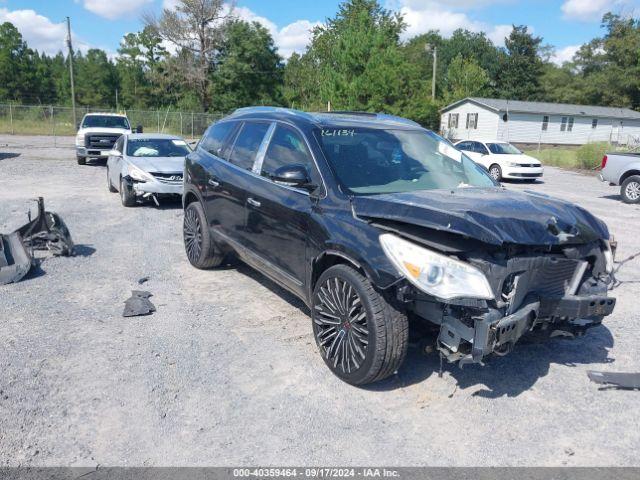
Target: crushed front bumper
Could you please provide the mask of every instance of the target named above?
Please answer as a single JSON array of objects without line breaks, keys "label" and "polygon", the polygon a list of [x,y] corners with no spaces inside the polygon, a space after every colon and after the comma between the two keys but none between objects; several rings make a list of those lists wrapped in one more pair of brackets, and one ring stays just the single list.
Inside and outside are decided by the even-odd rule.
[{"label": "crushed front bumper", "polygon": [[603,317],[612,314],[616,300],[603,294],[592,295],[569,295],[553,300],[546,300],[531,296],[526,299],[518,310],[506,316],[499,310],[489,308],[476,315],[465,317],[453,314],[443,315],[438,342],[438,349],[451,362],[457,361],[462,365],[472,363],[482,363],[482,359],[492,354],[503,355],[511,351],[518,340],[529,332],[540,331],[551,336],[567,336],[572,337],[581,335],[589,328],[600,324]]},{"label": "crushed front bumper", "polygon": [[132,187],[135,194],[143,196],[148,194],[169,195],[182,195],[183,191],[183,183],[181,182],[177,184],[166,184],[155,180],[153,181],[142,182],[132,181]]}]

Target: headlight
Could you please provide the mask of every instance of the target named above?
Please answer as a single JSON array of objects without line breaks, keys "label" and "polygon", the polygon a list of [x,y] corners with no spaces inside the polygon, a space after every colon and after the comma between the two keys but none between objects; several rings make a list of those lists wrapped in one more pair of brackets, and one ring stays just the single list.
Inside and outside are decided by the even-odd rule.
[{"label": "headlight", "polygon": [[511,167],[519,167],[520,165],[518,163],[512,162],[508,162],[508,166]]},{"label": "headlight", "polygon": [[379,239],[386,255],[401,273],[412,283],[421,290],[431,295],[445,300],[463,297],[489,300],[494,298],[490,285],[482,272],[471,265],[421,247],[413,243],[391,234],[382,234]]},{"label": "headlight", "polygon": [[131,164],[127,165],[128,172],[128,176],[137,181],[145,182],[153,179],[153,177],[139,168]]},{"label": "headlight", "polygon": [[84,146],[85,140],[84,134],[77,134],[75,141],[77,147],[78,146]]},{"label": "headlight", "polygon": [[604,257],[606,262],[605,267],[606,273],[611,274],[614,270],[614,257],[612,251],[609,240],[603,242],[605,246],[603,250]]}]

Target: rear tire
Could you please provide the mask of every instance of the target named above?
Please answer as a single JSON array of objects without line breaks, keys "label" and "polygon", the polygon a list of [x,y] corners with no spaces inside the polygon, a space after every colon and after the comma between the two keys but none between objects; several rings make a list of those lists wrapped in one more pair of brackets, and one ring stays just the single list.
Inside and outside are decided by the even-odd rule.
[{"label": "rear tire", "polygon": [[132,190],[132,188],[121,176],[120,181],[120,195],[121,201],[123,206],[128,207],[132,207],[136,205],[136,197]]},{"label": "rear tire", "polygon": [[369,280],[351,267],[344,265],[337,265],[328,269],[321,275],[314,288],[312,303],[312,320],[314,336],[325,363],[334,374],[347,383],[354,385],[363,385],[382,380],[394,374],[403,362],[408,348],[408,321],[406,316],[391,305],[376,291]]},{"label": "rear tire", "polygon": [[489,170],[489,174],[495,181],[500,182],[502,179],[502,173],[501,168],[498,164],[494,164],[490,166]]},{"label": "rear tire", "polygon": [[196,201],[189,204],[184,212],[183,229],[183,236],[186,254],[188,259],[192,266],[199,269],[207,269],[219,266],[224,261],[224,256],[216,246],[209,230],[204,211],[200,203]]},{"label": "rear tire", "polygon": [[631,204],[636,204],[640,203],[640,175],[634,175],[629,177],[622,183],[621,188],[621,196],[624,203]]},{"label": "rear tire", "polygon": [[86,165],[86,157],[77,156],[77,164],[80,165]]}]

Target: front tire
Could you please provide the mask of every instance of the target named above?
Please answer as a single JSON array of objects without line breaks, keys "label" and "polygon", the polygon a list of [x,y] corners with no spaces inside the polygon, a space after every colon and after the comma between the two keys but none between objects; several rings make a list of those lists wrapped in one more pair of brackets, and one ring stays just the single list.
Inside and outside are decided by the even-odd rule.
[{"label": "front tire", "polygon": [[495,181],[500,182],[502,179],[502,171],[500,166],[496,164],[494,164],[490,166],[489,170],[489,174]]},{"label": "front tire", "polygon": [[621,186],[621,196],[624,203],[631,204],[636,204],[640,203],[640,175],[634,175],[624,180]]},{"label": "front tire", "polygon": [[347,383],[354,385],[363,385],[382,380],[395,373],[404,360],[408,346],[408,318],[392,306],[376,291],[370,281],[351,267],[344,265],[337,265],[326,270],[320,277],[315,286],[312,301],[312,318],[314,337],[325,363],[334,374]]},{"label": "front tire", "polygon": [[136,197],[131,186],[121,176],[120,181],[120,192],[121,202],[123,206],[128,207],[132,207],[136,205]]},{"label": "front tire", "polygon": [[199,202],[193,202],[188,205],[184,212],[183,227],[183,236],[186,254],[191,265],[199,269],[207,269],[219,266],[223,262],[224,256],[217,248],[210,233],[203,208]]},{"label": "front tire", "polygon": [[80,165],[86,165],[86,157],[77,156],[77,164]]}]

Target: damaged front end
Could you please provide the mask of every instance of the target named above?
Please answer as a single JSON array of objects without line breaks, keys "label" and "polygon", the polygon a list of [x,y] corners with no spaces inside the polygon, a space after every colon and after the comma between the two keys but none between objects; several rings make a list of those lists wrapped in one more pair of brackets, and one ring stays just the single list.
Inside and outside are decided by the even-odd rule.
[{"label": "damaged front end", "polygon": [[36,251],[46,251],[55,256],[73,256],[74,244],[69,231],[66,225],[59,215],[45,210],[44,201],[41,196],[37,201],[37,215],[32,219],[31,210],[28,214],[29,222],[12,233],[7,235],[0,234],[0,285],[18,282],[27,274],[34,264]]},{"label": "damaged front end", "polygon": [[381,230],[380,241],[386,256],[404,278],[396,285],[399,300],[403,302],[408,312],[439,327],[437,348],[446,359],[460,364],[481,363],[489,354],[506,355],[524,335],[577,337],[600,322],[614,311],[615,299],[607,295],[613,280],[613,253],[606,225],[580,207],[537,194],[512,192],[501,189],[460,189],[451,192],[435,191],[380,196],[373,198],[358,198],[353,201],[353,211],[356,216]]},{"label": "damaged front end", "polygon": [[[511,252],[497,251],[492,254],[485,252],[470,252],[465,258],[484,273],[490,284],[494,297],[490,300],[456,299],[443,303],[417,295],[415,306],[416,313],[439,320],[438,350],[450,361],[459,361],[461,366],[468,363],[482,363],[483,358],[491,354],[504,355],[510,352],[521,337],[528,334],[548,337],[561,336],[573,338],[584,334],[587,329],[599,325],[605,317],[613,312],[615,299],[607,296],[611,279],[606,242],[596,242],[588,245],[550,248],[512,248]],[[434,311],[440,312],[434,318]]]}]

